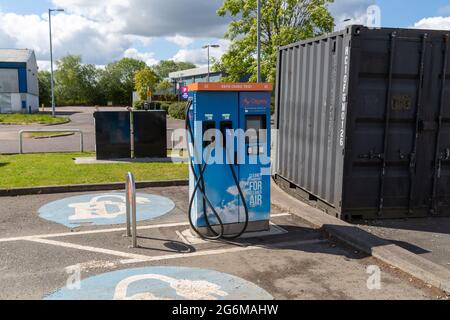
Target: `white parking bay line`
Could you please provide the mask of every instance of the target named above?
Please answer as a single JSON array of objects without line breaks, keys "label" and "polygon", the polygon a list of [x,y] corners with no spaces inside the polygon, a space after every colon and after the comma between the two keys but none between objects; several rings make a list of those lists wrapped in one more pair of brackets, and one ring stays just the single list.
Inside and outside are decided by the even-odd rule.
[{"label": "white parking bay line", "polygon": [[[236,247],[224,249],[214,249],[194,252],[192,253],[181,253],[155,256],[133,255],[136,257],[128,257],[124,260],[120,260],[120,264],[126,265],[147,262],[153,262],[196,257],[217,255],[247,251],[269,249],[271,249],[264,246],[256,246]],[[329,240],[321,239],[312,239],[314,240],[293,241],[270,244],[271,247],[276,248],[286,248],[304,245],[312,245],[316,244],[327,243]],[[77,249],[104,253],[109,255],[109,251],[112,255],[121,256],[129,255],[126,253],[115,251],[69,244],[65,243],[57,243],[53,242],[48,244],[60,245]],[[91,262],[77,264],[77,265],[87,269],[93,268],[91,266],[92,262]],[[116,263],[113,263],[115,268]]]},{"label": "white parking bay line", "polygon": [[122,258],[133,259],[145,260],[149,258],[148,256],[130,253],[123,252],[114,250],[100,248],[96,247],[80,245],[76,244],[46,239],[40,239],[37,238],[33,239],[29,239],[25,240],[28,241],[45,244],[68,248],[86,251],[100,253],[107,255],[117,256]]},{"label": "white parking bay line", "polygon": [[[47,234],[27,236],[11,237],[7,238],[0,238],[0,243],[4,242],[23,241],[29,241],[37,239],[43,239],[59,237],[66,237],[82,235],[93,234],[109,233],[123,231],[127,229],[123,227],[118,228],[99,229],[84,231],[59,233]],[[138,230],[144,230],[164,228],[178,227],[185,226],[189,226],[189,223],[185,222],[178,223],[171,223],[142,226],[137,227]],[[278,214],[273,214],[271,217],[273,218],[291,216],[291,213],[282,213]]]},{"label": "white parking bay line", "polygon": [[[271,249],[263,245],[261,246],[257,246],[237,247],[226,249],[216,249],[200,251],[195,252],[191,253],[183,253],[167,255],[149,257],[144,260],[137,259],[123,260],[120,262],[123,264],[129,264],[143,262],[148,262],[169,260],[173,259],[188,258],[194,257],[215,255],[238,252],[254,250]],[[269,245],[274,248],[291,247],[302,245],[308,245],[324,243],[328,242],[328,240],[322,239],[314,239],[312,240],[295,241],[275,243]]]}]

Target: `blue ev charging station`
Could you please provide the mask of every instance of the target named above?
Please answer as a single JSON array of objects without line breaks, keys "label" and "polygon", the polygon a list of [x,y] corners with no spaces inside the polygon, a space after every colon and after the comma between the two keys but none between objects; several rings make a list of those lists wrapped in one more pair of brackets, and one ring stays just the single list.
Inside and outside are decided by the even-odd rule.
[{"label": "blue ev charging station", "polygon": [[270,129],[271,120],[270,105],[272,85],[264,83],[253,84],[245,83],[195,83],[188,86],[189,96],[186,112],[186,126],[188,138],[190,163],[189,206],[189,219],[191,227],[199,237],[210,239],[233,239],[239,237],[246,232],[269,231],[270,209]]}]

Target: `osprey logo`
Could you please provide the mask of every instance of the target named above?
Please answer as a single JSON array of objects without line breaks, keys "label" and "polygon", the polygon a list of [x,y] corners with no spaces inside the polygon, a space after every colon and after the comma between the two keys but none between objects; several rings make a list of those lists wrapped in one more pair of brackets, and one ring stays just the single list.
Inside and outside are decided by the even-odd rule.
[{"label": "osprey logo", "polygon": [[243,99],[243,103],[245,106],[256,105],[265,105],[269,102],[265,99],[261,99],[249,98],[245,98]]}]

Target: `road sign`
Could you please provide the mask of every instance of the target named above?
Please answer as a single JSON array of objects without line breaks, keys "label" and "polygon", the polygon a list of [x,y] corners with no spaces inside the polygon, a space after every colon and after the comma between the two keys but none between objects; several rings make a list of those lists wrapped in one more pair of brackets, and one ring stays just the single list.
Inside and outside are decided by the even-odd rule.
[{"label": "road sign", "polygon": [[187,86],[183,86],[182,88],[181,86],[181,95],[182,99],[187,100],[189,96],[188,94],[189,90]]}]

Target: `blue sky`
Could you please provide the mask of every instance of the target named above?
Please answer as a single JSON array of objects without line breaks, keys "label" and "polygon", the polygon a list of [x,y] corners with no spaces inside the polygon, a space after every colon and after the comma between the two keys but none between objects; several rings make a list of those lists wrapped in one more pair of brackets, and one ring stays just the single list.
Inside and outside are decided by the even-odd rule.
[{"label": "blue sky", "polygon": [[[0,47],[29,47],[35,49],[41,68],[47,68],[49,64],[47,8],[59,6],[66,9],[65,13],[58,14],[53,18],[54,26],[54,50],[57,58],[68,53],[81,54],[85,62],[102,65],[125,56],[141,59],[152,65],[162,59],[189,60],[199,65],[206,64],[206,54],[200,47],[206,43],[218,43],[222,46],[211,54],[218,58],[226,50],[228,43],[222,37],[229,19],[217,17],[215,12],[223,0],[172,0],[168,1],[152,0],[0,0]],[[335,0],[330,9],[338,22],[350,17],[359,22],[364,18],[367,6],[374,3],[380,6],[382,17],[382,26],[395,27],[415,27],[450,29],[450,0]]]}]

